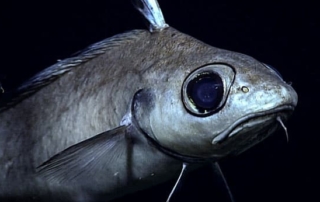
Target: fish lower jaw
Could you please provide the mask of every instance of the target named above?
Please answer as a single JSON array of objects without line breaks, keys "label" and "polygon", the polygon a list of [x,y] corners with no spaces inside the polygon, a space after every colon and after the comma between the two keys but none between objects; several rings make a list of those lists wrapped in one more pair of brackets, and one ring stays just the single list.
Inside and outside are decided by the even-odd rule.
[{"label": "fish lower jaw", "polygon": [[247,121],[242,123],[233,130],[232,131],[228,136],[227,138],[233,137],[234,136],[238,134],[244,134],[250,132],[257,132],[262,131],[264,125],[269,125],[268,122],[273,122],[274,119],[275,121],[276,115],[272,114],[270,115],[268,115],[260,117],[253,118]]},{"label": "fish lower jaw", "polygon": [[229,138],[242,134],[262,131],[263,130],[269,125],[269,122],[276,122],[276,118],[279,116],[285,120],[287,119],[294,109],[294,106],[290,105],[283,105],[285,106],[280,106],[271,110],[255,113],[249,114],[239,119],[233,124],[213,139],[212,142],[213,145],[216,145],[228,140]]}]

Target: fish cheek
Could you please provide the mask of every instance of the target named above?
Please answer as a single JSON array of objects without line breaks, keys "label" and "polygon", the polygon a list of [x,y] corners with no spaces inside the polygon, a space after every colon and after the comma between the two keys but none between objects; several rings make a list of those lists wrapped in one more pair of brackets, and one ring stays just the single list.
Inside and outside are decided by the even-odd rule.
[{"label": "fish cheek", "polygon": [[155,107],[156,99],[155,91],[152,89],[142,89],[138,91],[135,93],[132,104],[132,113],[134,121],[133,122],[141,131],[147,135],[155,140],[155,136],[152,131],[150,121],[150,115],[152,111],[153,111]]}]

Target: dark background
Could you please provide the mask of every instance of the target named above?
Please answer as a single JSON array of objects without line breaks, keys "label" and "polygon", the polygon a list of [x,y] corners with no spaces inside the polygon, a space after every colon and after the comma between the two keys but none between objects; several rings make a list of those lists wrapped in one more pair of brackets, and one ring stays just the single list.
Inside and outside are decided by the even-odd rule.
[{"label": "dark background", "polygon": [[[319,148],[319,102],[318,95],[320,83],[319,73],[319,40],[320,32],[319,9],[315,2],[309,0],[301,1],[234,1],[225,1],[203,0],[192,1],[174,0],[167,1],[158,0],[162,9],[167,23],[171,26],[211,45],[222,48],[247,54],[275,67],[280,71],[286,81],[291,81],[299,96],[299,103],[293,116],[287,124],[290,140],[288,144],[283,131],[278,132],[267,140],[239,156],[223,160],[221,165],[237,202],[276,201],[320,201],[319,196]],[[134,29],[146,29],[145,22],[128,0],[99,0],[63,0],[30,1],[20,0],[13,1],[3,0],[0,4],[0,71],[2,84],[8,92],[39,71],[53,64],[59,59],[63,59],[93,43],[122,32]],[[214,177],[208,168],[189,175],[177,192],[172,201],[229,201],[220,196],[220,189],[213,184]],[[170,191],[174,181],[124,198],[118,201],[164,201]]]}]

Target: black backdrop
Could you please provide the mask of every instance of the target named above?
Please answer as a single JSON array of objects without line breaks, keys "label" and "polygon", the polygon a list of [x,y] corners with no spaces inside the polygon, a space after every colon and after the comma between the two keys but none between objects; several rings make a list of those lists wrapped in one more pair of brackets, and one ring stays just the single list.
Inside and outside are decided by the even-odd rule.
[{"label": "black backdrop", "polygon": [[[266,141],[237,157],[223,160],[221,164],[231,188],[237,202],[276,201],[320,201],[318,193],[320,165],[318,166],[319,155],[320,134],[317,126],[319,125],[318,87],[320,83],[318,62],[320,29],[319,12],[315,3],[310,0],[300,1],[258,1],[254,3],[250,1],[225,1],[203,0],[192,1],[174,0],[169,1],[159,0],[166,20],[169,25],[179,30],[214,46],[247,54],[275,67],[280,71],[286,81],[291,81],[299,96],[299,102],[295,113],[287,124],[290,140],[288,144],[282,130],[278,132]],[[109,0],[50,0],[42,1],[38,0],[30,1],[21,0],[11,1],[3,0],[0,4],[0,71],[2,84],[6,90],[12,89],[37,72],[87,46],[115,34],[134,29],[146,29],[144,21],[128,0],[113,1]],[[173,201],[228,201],[218,196],[219,190],[211,184],[214,178],[210,173],[210,169],[206,168],[190,174],[174,197]],[[174,181],[143,191],[119,200],[120,201],[165,201]]]}]

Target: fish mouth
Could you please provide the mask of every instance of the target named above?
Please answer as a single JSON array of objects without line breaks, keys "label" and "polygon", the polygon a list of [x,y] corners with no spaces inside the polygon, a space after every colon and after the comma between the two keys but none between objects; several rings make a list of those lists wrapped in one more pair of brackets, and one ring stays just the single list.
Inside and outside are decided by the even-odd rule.
[{"label": "fish mouth", "polygon": [[250,128],[254,128],[254,127],[263,123],[267,121],[274,120],[272,119],[276,120],[276,117],[280,116],[285,121],[294,110],[295,106],[291,105],[284,105],[273,109],[261,112],[256,113],[252,113],[240,118],[230,126],[212,140],[212,144],[214,145],[219,144],[231,137],[235,136],[240,133],[244,130]]}]

